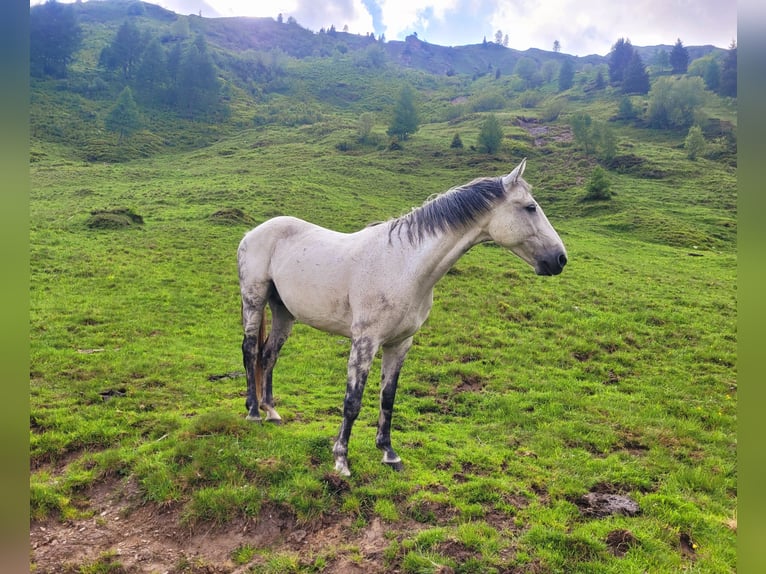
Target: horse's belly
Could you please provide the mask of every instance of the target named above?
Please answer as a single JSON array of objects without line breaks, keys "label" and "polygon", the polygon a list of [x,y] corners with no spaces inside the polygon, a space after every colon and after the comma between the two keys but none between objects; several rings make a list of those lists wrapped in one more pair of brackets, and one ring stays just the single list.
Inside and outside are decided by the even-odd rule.
[{"label": "horse's belly", "polygon": [[351,330],[351,312],[346,291],[326,282],[305,277],[295,277],[292,282],[275,282],[275,286],[284,305],[297,321],[324,331],[345,336],[350,336]]}]

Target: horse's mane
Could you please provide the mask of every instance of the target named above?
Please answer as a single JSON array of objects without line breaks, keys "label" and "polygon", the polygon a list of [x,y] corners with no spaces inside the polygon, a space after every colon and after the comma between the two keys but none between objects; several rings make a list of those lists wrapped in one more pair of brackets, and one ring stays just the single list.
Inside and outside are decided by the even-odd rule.
[{"label": "horse's mane", "polygon": [[389,222],[389,238],[395,234],[401,238],[402,231],[405,231],[407,239],[412,245],[422,240],[427,236],[459,229],[474,221],[481,215],[491,210],[497,201],[506,194],[501,177],[485,177],[476,179],[469,183],[449,190],[425,201],[421,206]]}]

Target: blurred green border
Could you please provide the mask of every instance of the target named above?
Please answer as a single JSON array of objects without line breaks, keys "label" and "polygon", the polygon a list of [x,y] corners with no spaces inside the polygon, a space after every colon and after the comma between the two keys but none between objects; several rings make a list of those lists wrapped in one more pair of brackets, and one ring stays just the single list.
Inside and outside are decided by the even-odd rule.
[{"label": "blurred green border", "polygon": [[29,572],[29,534],[28,475],[29,368],[28,223],[29,186],[28,69],[28,32],[29,4],[19,0],[3,3],[3,16],[0,20],[0,99],[0,192],[2,199],[0,210],[0,250],[2,297],[2,331],[0,383],[3,393],[0,403],[0,526],[0,551],[3,572]]},{"label": "blurred green border", "polygon": [[763,514],[766,509],[766,451],[763,447],[766,389],[763,365],[764,308],[766,304],[766,271],[761,254],[766,252],[766,225],[763,220],[766,191],[764,183],[766,159],[766,118],[764,114],[764,100],[766,96],[766,38],[763,33],[766,22],[766,4],[752,0],[738,3],[738,464],[738,573],[766,573],[766,553],[762,544],[766,536],[766,521]]}]

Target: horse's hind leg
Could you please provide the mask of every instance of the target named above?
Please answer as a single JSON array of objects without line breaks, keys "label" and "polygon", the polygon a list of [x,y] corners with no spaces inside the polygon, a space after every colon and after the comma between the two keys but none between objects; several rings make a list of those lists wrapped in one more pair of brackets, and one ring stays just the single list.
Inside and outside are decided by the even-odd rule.
[{"label": "horse's hind leg", "polygon": [[262,399],[263,389],[263,377],[260,356],[264,330],[266,293],[261,294],[251,290],[246,291],[242,290],[242,318],[244,334],[242,345],[243,364],[245,368],[247,383],[247,396],[245,405],[248,412],[247,419],[260,422],[261,418],[258,407]]},{"label": "horse's hind leg", "polygon": [[383,463],[396,470],[401,470],[403,466],[402,461],[391,446],[390,433],[394,403],[400,371],[405,358],[412,344],[412,338],[409,338],[395,346],[383,346],[382,363],[382,373],[380,399],[380,410],[376,440],[376,446],[383,451]]},{"label": "horse's hind leg", "polygon": [[259,407],[267,413],[267,421],[278,423],[282,421],[274,406],[272,387],[272,374],[280,351],[290,334],[294,323],[294,318],[282,303],[278,300],[278,296],[273,296],[270,302],[270,306],[272,314],[272,328],[261,352],[261,364],[263,368],[264,380],[263,394]]}]

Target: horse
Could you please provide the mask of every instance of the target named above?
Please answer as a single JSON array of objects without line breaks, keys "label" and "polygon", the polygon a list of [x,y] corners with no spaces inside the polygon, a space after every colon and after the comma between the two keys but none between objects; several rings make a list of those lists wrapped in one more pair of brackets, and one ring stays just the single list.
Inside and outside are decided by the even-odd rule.
[{"label": "horse", "polygon": [[[510,250],[544,276],[559,275],[568,261],[565,246],[531,193],[531,188],[522,177],[526,164],[526,158],[506,176],[479,178],[438,195],[402,216],[349,233],[340,233],[288,215],[270,218],[246,233],[238,246],[237,255],[243,331],[242,354],[247,380],[246,419],[261,422],[260,408],[268,421],[279,423],[282,419],[273,406],[272,375],[280,350],[290,334],[295,320],[351,340],[342,422],[333,448],[336,473],[349,477],[348,448],[352,427],[359,413],[369,370],[378,350],[382,348],[382,371],[376,445],[383,453],[382,463],[400,471],[404,465],[392,446],[390,435],[393,409],[400,371],[415,334],[427,319],[432,306],[434,285],[464,253],[477,244],[491,241]],[[266,304],[271,312],[271,329],[266,337]]]}]

